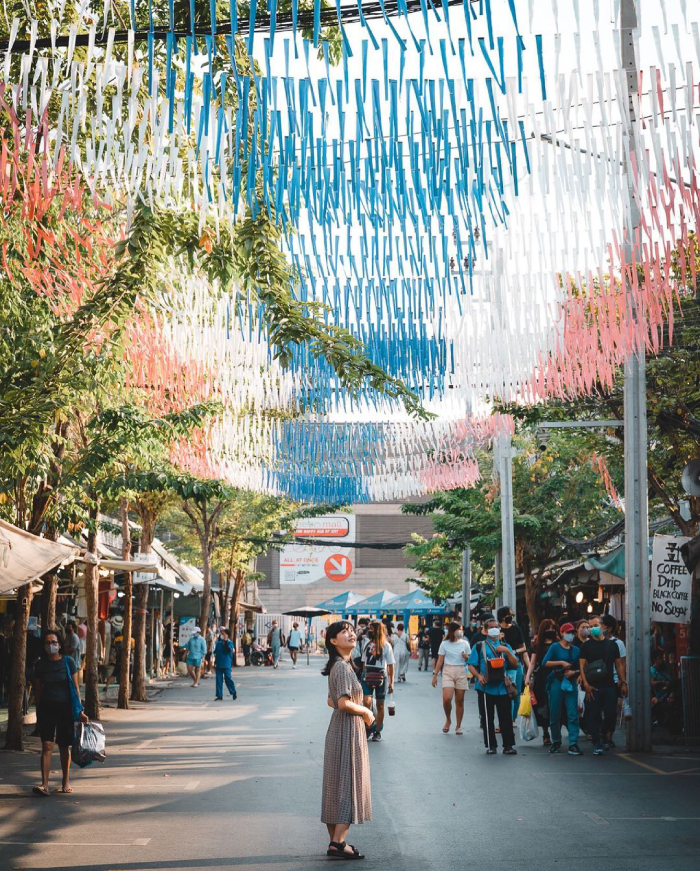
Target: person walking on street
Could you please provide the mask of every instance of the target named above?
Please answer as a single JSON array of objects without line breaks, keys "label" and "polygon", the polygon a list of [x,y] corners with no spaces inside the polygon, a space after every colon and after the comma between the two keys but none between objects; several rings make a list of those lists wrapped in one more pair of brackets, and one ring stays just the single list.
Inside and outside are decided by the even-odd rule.
[{"label": "person walking on street", "polygon": [[[470,646],[472,650],[479,644],[487,640],[486,627],[488,620],[494,619],[492,614],[484,614],[479,621],[479,625],[469,640]],[[488,750],[488,735],[486,727],[486,716],[485,693],[477,693],[477,699],[479,718],[479,726],[482,731],[484,738],[484,746]],[[476,686],[479,683],[475,680],[474,682]]]},{"label": "person walking on street", "polygon": [[373,694],[376,698],[377,714],[372,739],[376,742],[382,740],[382,731],[385,713],[385,702],[387,693],[394,693],[394,672],[395,662],[392,647],[386,639],[386,627],[379,621],[374,621],[370,625],[362,652],[362,688],[364,692],[364,703],[366,707],[371,708]]},{"label": "person walking on street", "polygon": [[299,628],[299,623],[295,622],[289,635],[287,643],[293,665],[293,669],[296,669],[297,660],[302,641],[302,634]]},{"label": "person walking on street", "polygon": [[274,668],[279,668],[279,663],[281,649],[284,644],[284,636],[277,620],[273,620],[267,638],[267,642],[272,651]]},{"label": "person walking on street", "polygon": [[442,673],[442,699],[446,720],[442,730],[445,734],[449,733],[451,725],[452,703],[453,697],[455,701],[456,727],[455,734],[462,735],[462,722],[464,710],[464,699],[465,693],[468,688],[468,680],[465,666],[471,652],[470,645],[464,637],[463,627],[457,622],[452,622],[448,625],[446,638],[442,642],[438,651],[438,658],[432,679],[432,686],[436,688],[438,675]]},{"label": "person walking on street", "polygon": [[206,642],[202,636],[200,627],[196,626],[193,631],[193,634],[188,641],[186,645],[187,653],[187,668],[189,676],[193,679],[192,687],[198,687],[201,675],[202,667],[202,662],[206,653]]},{"label": "person walking on street", "polygon": [[244,657],[244,666],[251,666],[250,656],[254,639],[253,631],[249,628],[245,626],[241,639],[242,648]]},{"label": "person walking on street", "polygon": [[419,631],[418,646],[419,662],[418,671],[424,670],[427,672],[430,668],[430,636],[427,627]]},{"label": "person walking on street", "polygon": [[506,662],[510,669],[516,669],[518,660],[508,644],[500,640],[501,630],[496,619],[486,620],[487,639],[479,644],[472,650],[468,660],[468,669],[477,680],[476,691],[484,694],[485,711],[484,734],[488,742],[487,754],[491,755],[497,753],[497,746],[494,715],[497,710],[503,745],[503,754],[508,755],[516,755],[511,701],[506,684]]},{"label": "person walking on street", "polygon": [[234,651],[234,647],[233,643],[230,639],[228,629],[222,626],[220,629],[220,634],[214,648],[215,672],[215,700],[223,700],[223,685],[224,681],[228,690],[233,700],[237,700],[237,694],[235,684],[231,676],[231,671],[233,663]]},{"label": "person walking on street", "polygon": [[580,650],[573,644],[575,637],[575,629],[572,623],[564,623],[560,628],[561,640],[550,645],[542,661],[543,666],[547,674],[546,680],[550,718],[550,726],[552,742],[549,752],[553,754],[561,752],[562,705],[566,711],[568,738],[568,755],[578,756],[582,755],[578,742],[579,733],[578,690]]},{"label": "person walking on street", "polygon": [[[54,630],[47,630],[44,634],[41,655],[35,666],[35,699],[42,746],[41,755],[41,785],[32,789],[35,795],[46,797],[50,796],[49,781],[52,755],[54,743],[58,743],[62,772],[62,785],[59,792],[68,793],[73,792],[69,779],[71,758],[70,749],[73,740],[74,714],[74,700],[81,706],[75,659],[69,655],[62,655],[60,634]],[[79,718],[81,722],[88,722],[88,717],[81,711]]]},{"label": "person walking on street", "polygon": [[345,841],[350,826],[370,821],[372,817],[371,798],[370,763],[365,730],[374,724],[374,715],[363,703],[363,691],[351,662],[357,639],[352,624],[347,621],[339,621],[330,625],[326,632],[326,643],[329,657],[322,674],[328,677],[328,705],[334,709],[325,739],[321,820],[327,827],[330,840],[327,852],[328,858],[353,860],[365,858],[356,848]]},{"label": "person walking on street", "polygon": [[508,675],[515,685],[517,690],[517,695],[512,702],[512,718],[515,725],[517,718],[517,714],[524,683],[524,675],[529,665],[529,657],[525,640],[522,631],[514,621],[514,612],[509,606],[502,606],[497,613],[497,618],[501,627],[504,641],[511,647],[518,660],[518,666],[516,670],[508,670]]},{"label": "person walking on street", "polygon": [[[601,624],[603,629],[604,635],[606,639],[614,642],[618,648],[620,657],[626,669],[626,647],[623,641],[616,636],[617,626],[617,621],[615,617],[610,614],[604,614],[601,619]],[[614,681],[617,689],[619,689],[619,677],[616,666],[613,670]]]},{"label": "person walking on street", "polygon": [[79,637],[76,630],[76,624],[72,621],[68,621],[66,624],[65,649],[67,655],[72,657],[76,666],[77,673],[81,670],[82,660],[81,645]]},{"label": "person walking on street", "polygon": [[542,664],[549,648],[556,640],[557,634],[556,622],[546,617],[541,621],[532,646],[532,653],[525,681],[532,689],[536,702],[533,706],[537,723],[543,729],[543,746],[551,746],[549,731],[550,716],[546,685],[547,673]]},{"label": "person walking on street", "polygon": [[432,668],[434,672],[437,664],[439,648],[444,638],[444,632],[440,618],[434,617],[432,626],[429,630],[431,659],[432,661]]},{"label": "person walking on street", "polygon": [[205,666],[203,670],[203,676],[207,677],[211,676],[214,656],[214,648],[216,640],[216,635],[214,627],[214,624],[208,625],[204,634],[204,638],[206,645]]},{"label": "person walking on street", "polygon": [[594,747],[593,754],[599,756],[614,747],[613,738],[617,708],[617,691],[614,679],[614,668],[619,675],[619,687],[621,695],[627,696],[626,669],[616,642],[605,639],[600,619],[597,615],[589,620],[591,637],[580,649],[580,670],[582,685],[586,693],[586,702],[588,714],[587,723],[591,731]]},{"label": "person walking on street", "polygon": [[408,633],[405,632],[405,628],[403,623],[398,623],[396,633],[391,636],[391,641],[393,648],[397,674],[397,678],[399,682],[405,682],[407,669],[410,662],[410,641]]}]

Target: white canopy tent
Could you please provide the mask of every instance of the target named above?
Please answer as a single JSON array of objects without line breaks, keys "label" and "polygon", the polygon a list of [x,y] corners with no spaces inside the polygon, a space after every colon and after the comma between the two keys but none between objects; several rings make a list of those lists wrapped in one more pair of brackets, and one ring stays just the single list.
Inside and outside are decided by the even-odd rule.
[{"label": "white canopy tent", "polygon": [[51,541],[31,534],[0,519],[0,592],[5,592],[36,580],[53,569],[72,563],[78,552],[78,548]]}]

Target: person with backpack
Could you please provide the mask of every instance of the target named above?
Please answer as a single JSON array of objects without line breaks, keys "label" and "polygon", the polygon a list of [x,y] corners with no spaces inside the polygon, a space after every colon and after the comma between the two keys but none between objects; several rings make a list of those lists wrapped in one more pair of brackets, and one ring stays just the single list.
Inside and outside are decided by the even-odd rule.
[{"label": "person with backpack", "polygon": [[424,627],[419,633],[418,648],[419,660],[418,671],[425,670],[426,672],[430,670],[430,636],[427,627]]},{"label": "person with backpack", "polygon": [[589,619],[590,631],[590,639],[583,644],[580,650],[580,671],[582,686],[586,693],[587,715],[594,746],[593,755],[600,756],[614,747],[613,738],[617,708],[618,691],[614,680],[614,668],[619,676],[619,690],[622,696],[627,696],[628,692],[625,663],[616,642],[605,638],[600,618],[596,616]]},{"label": "person with backpack", "polygon": [[496,619],[485,620],[486,640],[477,643],[467,661],[468,669],[476,680],[476,691],[483,694],[484,707],[483,728],[487,755],[497,754],[497,745],[494,716],[497,711],[503,746],[503,754],[508,755],[517,755],[511,708],[513,694],[518,693],[506,673],[506,663],[509,669],[517,669],[518,659],[508,644],[500,640],[501,629]]},{"label": "person with backpack", "polygon": [[576,637],[575,628],[572,623],[564,623],[560,628],[561,639],[550,646],[541,662],[546,671],[546,684],[550,717],[550,727],[552,742],[549,752],[553,754],[559,753],[562,745],[561,736],[562,705],[566,709],[568,740],[568,754],[574,756],[582,756],[578,743],[579,731],[578,688],[580,651],[573,643]]},{"label": "person with backpack", "polygon": [[267,638],[268,645],[272,652],[273,662],[273,667],[278,669],[281,650],[285,643],[285,638],[278,621],[273,619]]},{"label": "person with backpack", "polygon": [[361,656],[362,668],[362,685],[365,706],[371,709],[373,695],[376,700],[377,714],[372,734],[372,741],[377,742],[382,740],[382,733],[385,711],[385,702],[387,693],[394,693],[394,672],[395,660],[391,645],[386,638],[386,628],[383,623],[377,620],[372,622],[367,633]]},{"label": "person with backpack", "polygon": [[42,652],[35,668],[35,699],[42,746],[41,755],[41,785],[33,787],[32,793],[46,798],[50,795],[49,782],[53,744],[58,743],[62,772],[62,785],[59,792],[69,793],[73,791],[69,781],[71,757],[70,752],[75,721],[89,722],[82,709],[77,675],[78,669],[73,655],[62,655],[62,640],[57,630],[46,630],[42,642]]}]

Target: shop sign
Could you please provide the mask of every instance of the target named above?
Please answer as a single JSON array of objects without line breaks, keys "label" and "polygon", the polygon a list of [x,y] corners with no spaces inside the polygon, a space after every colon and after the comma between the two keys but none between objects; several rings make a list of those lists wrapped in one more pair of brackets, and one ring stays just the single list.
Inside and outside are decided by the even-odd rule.
[{"label": "shop sign", "polygon": [[685,624],[690,623],[692,579],[680,554],[680,547],[689,540],[688,538],[664,535],[655,535],[653,542],[651,577],[651,621]]},{"label": "shop sign", "polygon": [[352,574],[354,564],[352,548],[343,548],[343,542],[355,542],[355,515],[339,514],[326,517],[300,519],[296,521],[294,532],[295,539],[311,538],[329,541],[327,546],[312,546],[300,543],[287,545],[280,551],[280,585],[304,585],[331,580],[338,582],[346,581]]},{"label": "shop sign", "polygon": [[196,618],[194,617],[181,616],[179,622],[179,639],[178,643],[180,648],[184,647],[188,642],[194,633],[195,628],[197,624]]}]

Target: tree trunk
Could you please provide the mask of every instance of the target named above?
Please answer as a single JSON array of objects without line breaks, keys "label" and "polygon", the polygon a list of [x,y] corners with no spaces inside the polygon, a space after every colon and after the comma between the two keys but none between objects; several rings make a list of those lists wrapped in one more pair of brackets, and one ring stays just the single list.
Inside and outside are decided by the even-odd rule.
[{"label": "tree trunk", "polygon": [[537,631],[541,618],[541,614],[538,597],[539,587],[538,579],[533,576],[529,563],[525,562],[523,568],[525,580],[525,596],[526,606],[531,633],[534,635]]},{"label": "tree trunk", "polygon": [[5,747],[10,750],[23,751],[23,704],[26,681],[26,644],[28,620],[32,598],[31,583],[19,588],[16,601],[16,612],[12,642],[8,708],[8,724]]},{"label": "tree trunk", "polygon": [[[99,574],[97,566],[86,563],[84,585],[86,601],[87,619],[86,652],[84,676],[85,694],[84,702],[87,716],[91,719],[100,720],[99,686],[98,681],[98,647],[97,643],[98,623],[98,588]],[[96,553],[97,535],[96,531],[91,530],[88,535],[87,542],[87,552]],[[97,522],[98,512],[95,508],[90,510],[90,518],[94,526]]]},{"label": "tree trunk", "polygon": [[200,628],[203,634],[208,624],[211,607],[211,562],[208,530],[206,527],[204,535],[201,539],[201,544],[203,568],[203,587],[200,617]]},{"label": "tree trunk", "polygon": [[51,628],[57,628],[56,619],[56,609],[58,582],[58,577],[55,572],[51,572],[43,576],[43,587],[41,597],[41,623],[42,631]]},{"label": "tree trunk", "polygon": [[238,664],[236,660],[238,643],[237,634],[237,629],[239,605],[241,594],[245,579],[245,573],[237,569],[230,601],[229,621],[228,621],[230,637],[234,645],[234,664]]},{"label": "tree trunk", "polygon": [[[131,572],[125,572],[126,580],[124,594],[124,618],[122,636],[122,648],[119,681],[118,709],[129,709],[130,685],[131,642],[132,626],[132,610],[133,576]],[[128,511],[128,501],[122,497],[120,504],[122,536],[122,559],[130,560],[132,547]]]},{"label": "tree trunk", "polygon": [[[147,612],[150,587],[148,583],[136,584],[136,593],[134,615],[134,641],[135,639],[133,686],[131,698],[136,701],[146,701],[146,644]],[[140,543],[140,553],[147,554],[151,552],[151,545],[154,537],[155,519],[155,514],[143,506],[139,510],[139,515],[142,528]]]}]

